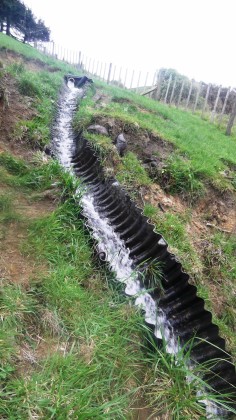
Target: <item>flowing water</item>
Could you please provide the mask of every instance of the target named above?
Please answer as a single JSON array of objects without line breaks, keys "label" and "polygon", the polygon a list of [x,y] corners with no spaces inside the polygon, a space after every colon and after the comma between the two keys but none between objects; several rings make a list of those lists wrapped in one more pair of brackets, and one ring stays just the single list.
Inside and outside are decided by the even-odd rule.
[{"label": "flowing water", "polygon": [[[174,354],[178,353],[180,349],[179,344],[171,326],[166,318],[165,313],[157,307],[156,303],[146,289],[141,286],[140,275],[133,267],[133,262],[129,256],[129,252],[124,243],[114,231],[107,218],[101,218],[95,207],[93,198],[89,191],[84,190],[81,201],[84,216],[86,217],[87,223],[97,244],[98,253],[104,255],[106,260],[109,264],[111,270],[115,273],[117,281],[122,282],[124,285],[126,295],[134,297],[134,303],[145,312],[145,321],[155,327],[154,333],[157,338],[165,340],[167,352]],[[72,172],[72,166],[71,161],[74,150],[74,139],[72,127],[72,121],[77,105],[78,100],[82,98],[84,94],[84,89],[75,88],[73,82],[69,81],[64,93],[60,99],[57,117],[54,126],[52,144],[54,151],[63,167]],[[215,420],[218,409],[215,404],[210,403],[206,398],[203,402],[206,406],[207,416],[210,419],[213,413]]]}]

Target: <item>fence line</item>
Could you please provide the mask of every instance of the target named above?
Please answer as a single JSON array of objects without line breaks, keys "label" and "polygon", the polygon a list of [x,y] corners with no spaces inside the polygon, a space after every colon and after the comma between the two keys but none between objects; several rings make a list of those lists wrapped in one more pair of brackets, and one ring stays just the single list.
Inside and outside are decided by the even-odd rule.
[{"label": "fence line", "polygon": [[149,96],[156,100],[161,101],[172,106],[186,110],[190,110],[194,113],[198,113],[204,119],[208,118],[211,123],[215,123],[221,126],[222,124],[226,125],[226,134],[230,136],[236,116],[236,93],[235,89],[218,87],[211,84],[199,83],[182,77],[176,73],[162,70],[156,70],[154,73],[131,69],[116,65],[110,62],[105,62],[86,56],[80,51],[73,51],[62,47],[52,42],[46,43],[35,43],[34,46],[42,52],[63,61],[67,62],[85,73],[109,84],[118,86],[132,90],[142,95],[144,94]]}]

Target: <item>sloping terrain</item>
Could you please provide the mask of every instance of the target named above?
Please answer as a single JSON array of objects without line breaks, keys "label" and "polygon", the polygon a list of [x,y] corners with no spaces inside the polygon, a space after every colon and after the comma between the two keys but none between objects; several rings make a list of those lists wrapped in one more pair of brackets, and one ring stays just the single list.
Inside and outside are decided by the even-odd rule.
[{"label": "sloping terrain", "polygon": [[[82,418],[146,418],[154,412],[145,408],[149,400],[159,408],[156,413],[167,412],[167,418],[172,418],[172,404],[171,395],[160,403],[156,396],[168,381],[175,383],[175,371],[171,379],[163,374],[158,387],[153,376],[154,366],[161,366],[162,358],[148,357],[143,352],[140,338],[145,329],[138,313],[116,291],[108,289],[107,282],[112,275],[99,266],[90,251],[93,246],[81,223],[79,213],[72,201],[65,201],[74,191],[73,184],[42,151],[50,138],[50,127],[55,111],[58,91],[68,67],[64,63],[32,61],[5,48],[1,53],[0,145],[1,183],[1,253],[0,266],[4,295],[1,313],[5,322],[3,380],[7,391],[2,408],[3,418],[25,418],[26,414],[38,418],[57,418],[84,414]],[[107,174],[115,176],[167,240],[171,250],[179,257],[205,301],[227,342],[228,348],[234,356],[236,347],[235,312],[236,243],[235,234],[235,192],[236,138],[228,138],[204,121],[119,89],[115,89],[96,82],[81,105],[73,126],[86,130],[93,123],[107,128],[108,136],[93,134],[88,131],[86,135],[100,155]],[[121,132],[127,140],[126,154],[120,157],[113,143]],[[204,137],[203,151],[209,141],[215,143],[205,156],[194,151],[194,145]],[[186,418],[201,418],[201,407],[193,411],[181,407],[182,413],[186,410]],[[192,142],[185,142],[190,134],[197,133]],[[78,385],[84,392],[72,395],[71,390],[78,390]],[[101,387],[99,393],[93,390],[96,383]],[[76,226],[79,236],[72,236]],[[19,409],[19,401],[24,401],[23,406]],[[182,381],[181,396],[185,389]],[[65,237],[64,230],[70,232]],[[112,334],[108,333],[111,324]],[[89,380],[92,388],[87,387]]]},{"label": "sloping terrain", "polygon": [[[108,175],[114,175],[130,194],[139,206],[155,225],[157,231],[163,234],[173,252],[179,257],[185,269],[191,276],[193,283],[198,286],[199,295],[205,299],[207,307],[215,314],[215,322],[219,325],[231,351],[235,353],[235,331],[234,324],[235,314],[236,236],[235,151],[236,141],[232,137],[232,142],[224,145],[228,138],[209,125],[208,138],[216,143],[213,147],[217,151],[214,158],[223,163],[225,154],[232,145],[231,165],[219,168],[215,162],[215,170],[208,178],[202,171],[208,168],[208,161],[212,156],[207,153],[203,156],[201,150],[196,163],[197,153],[193,150],[193,160],[189,150],[188,159],[179,146],[178,138],[165,138],[161,136],[163,122],[172,125],[172,114],[170,109],[146,100],[147,109],[142,108],[141,113],[150,117],[149,125],[153,130],[148,130],[140,115],[140,103],[143,99],[135,96],[131,93],[100,85],[96,92],[90,92],[90,96],[82,104],[75,120],[75,126],[83,125],[85,129],[92,124],[99,124],[107,129],[108,135],[104,136],[88,132],[87,137],[101,156],[102,162],[106,169]],[[206,123],[188,114],[184,118],[185,130],[180,125],[177,132],[187,131],[188,117],[190,126],[199,124],[198,142],[201,137],[201,124],[206,129]],[[122,159],[118,154],[114,144],[119,133],[123,133],[127,141],[126,153]],[[206,148],[207,139],[203,137],[202,151]],[[194,169],[196,164],[200,167],[198,172]],[[157,110],[153,118],[155,106]],[[218,153],[221,147],[222,153]]]}]

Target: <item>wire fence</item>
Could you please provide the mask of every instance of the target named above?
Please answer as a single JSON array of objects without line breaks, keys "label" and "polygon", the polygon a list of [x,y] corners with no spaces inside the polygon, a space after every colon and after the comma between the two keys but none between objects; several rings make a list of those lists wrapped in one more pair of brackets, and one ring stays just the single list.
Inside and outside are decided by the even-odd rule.
[{"label": "wire fence", "polygon": [[226,129],[226,134],[230,136],[235,121],[236,113],[236,90],[230,87],[224,87],[202,82],[197,82],[193,79],[191,80],[179,74],[174,70],[164,69],[157,70],[153,72],[139,70],[117,65],[113,63],[94,59],[85,55],[80,51],[74,51],[60,46],[51,41],[48,43],[35,43],[35,47],[42,52],[72,65],[85,73],[109,84],[132,90],[141,95],[146,95],[154,99],[179,108],[190,111],[197,114],[215,124]]}]

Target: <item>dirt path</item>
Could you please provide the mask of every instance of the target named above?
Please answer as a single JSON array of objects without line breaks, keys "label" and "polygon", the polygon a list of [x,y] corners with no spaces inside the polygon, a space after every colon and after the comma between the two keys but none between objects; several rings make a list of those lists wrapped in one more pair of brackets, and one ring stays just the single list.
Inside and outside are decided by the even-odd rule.
[{"label": "dirt path", "polygon": [[[45,216],[54,210],[55,204],[51,200],[43,198],[41,201],[35,202],[26,199],[23,193],[18,193],[13,203],[14,209],[14,220],[10,222],[5,223],[1,230],[0,259],[0,278],[2,278],[4,282],[17,283],[26,287],[29,286],[30,279],[37,277],[45,268],[41,263],[40,268],[34,260],[21,251],[25,240],[27,237],[27,227],[29,223],[38,218]],[[6,187],[2,188],[0,187],[0,195],[9,193]],[[10,189],[11,195],[13,191]]]}]

